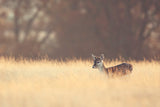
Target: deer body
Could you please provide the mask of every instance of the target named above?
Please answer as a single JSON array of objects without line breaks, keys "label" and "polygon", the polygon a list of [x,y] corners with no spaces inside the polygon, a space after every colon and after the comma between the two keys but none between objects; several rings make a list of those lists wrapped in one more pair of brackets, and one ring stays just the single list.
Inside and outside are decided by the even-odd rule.
[{"label": "deer body", "polygon": [[127,63],[123,63],[112,67],[106,68],[103,63],[104,55],[103,54],[99,57],[97,57],[93,55],[92,56],[94,60],[94,64],[93,64],[92,68],[96,68],[100,71],[104,72],[108,75],[110,76],[111,74],[111,76],[118,75],[125,75],[131,73],[133,68],[132,69],[132,65]]}]

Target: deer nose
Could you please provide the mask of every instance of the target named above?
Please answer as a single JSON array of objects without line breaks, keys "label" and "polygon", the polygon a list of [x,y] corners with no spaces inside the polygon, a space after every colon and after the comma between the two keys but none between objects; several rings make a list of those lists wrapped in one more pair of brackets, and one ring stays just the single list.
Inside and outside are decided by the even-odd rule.
[{"label": "deer nose", "polygon": [[93,68],[95,68],[94,64],[92,67]]}]

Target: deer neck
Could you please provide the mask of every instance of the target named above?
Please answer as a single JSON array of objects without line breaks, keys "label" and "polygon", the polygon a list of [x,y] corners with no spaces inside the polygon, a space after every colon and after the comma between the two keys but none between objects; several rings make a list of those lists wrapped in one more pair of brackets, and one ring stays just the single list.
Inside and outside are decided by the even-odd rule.
[{"label": "deer neck", "polygon": [[103,63],[98,67],[99,72],[100,71],[105,71],[105,67]]}]

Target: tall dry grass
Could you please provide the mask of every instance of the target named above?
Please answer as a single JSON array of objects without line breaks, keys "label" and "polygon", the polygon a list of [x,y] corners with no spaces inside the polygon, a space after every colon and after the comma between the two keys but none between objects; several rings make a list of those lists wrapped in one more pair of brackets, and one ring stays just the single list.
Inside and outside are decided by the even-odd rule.
[{"label": "tall dry grass", "polygon": [[[7,59],[2,57],[0,60],[0,107],[115,107],[160,107],[160,62],[154,61],[150,62],[146,61],[139,62],[131,61],[129,63],[133,64],[133,73],[127,76],[114,78],[109,78],[103,73],[91,68],[93,62],[89,61],[76,60],[72,60],[65,62],[51,61],[45,60],[37,61],[33,61],[21,60],[17,62],[13,58]],[[112,66],[121,63],[120,61],[113,61],[107,62],[106,60],[105,66]]]}]

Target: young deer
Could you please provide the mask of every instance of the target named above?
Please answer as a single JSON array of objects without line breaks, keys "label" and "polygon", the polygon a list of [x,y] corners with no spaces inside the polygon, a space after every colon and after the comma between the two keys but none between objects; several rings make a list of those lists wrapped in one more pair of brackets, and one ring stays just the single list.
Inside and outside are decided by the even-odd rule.
[{"label": "young deer", "polygon": [[120,64],[112,67],[106,68],[103,63],[104,58],[104,54],[100,54],[102,55],[100,57],[96,57],[96,56],[92,54],[93,60],[94,58],[94,63],[92,67],[92,68],[96,68],[100,71],[107,73],[107,75],[112,76],[120,75],[120,76],[128,74],[132,72],[132,68],[133,69],[131,64],[125,63]]}]

